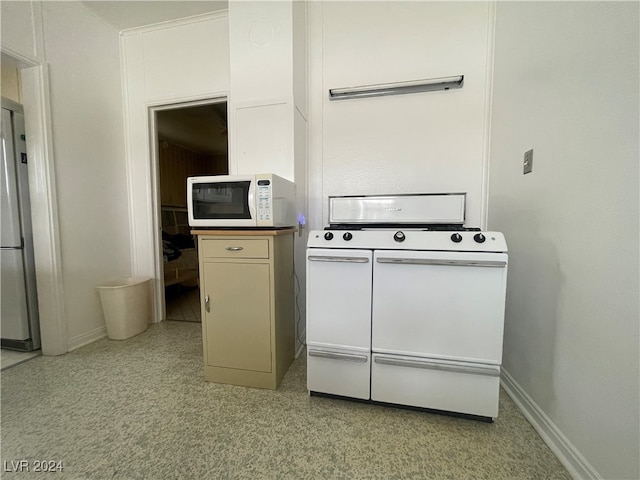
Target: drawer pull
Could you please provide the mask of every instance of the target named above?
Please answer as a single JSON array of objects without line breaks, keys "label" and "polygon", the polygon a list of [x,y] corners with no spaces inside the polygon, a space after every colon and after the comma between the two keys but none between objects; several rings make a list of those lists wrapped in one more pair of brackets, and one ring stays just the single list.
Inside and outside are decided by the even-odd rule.
[{"label": "drawer pull", "polygon": [[226,247],[225,250],[233,252],[240,251],[244,249],[245,248],[240,246],[237,246],[233,247]]},{"label": "drawer pull", "polygon": [[350,257],[328,256],[309,256],[308,259],[309,261],[332,262],[358,263],[368,263],[370,258],[364,257]]},{"label": "drawer pull", "polygon": [[424,259],[412,258],[402,258],[382,257],[377,259],[377,263],[396,264],[426,265],[449,266],[481,267],[492,267],[499,268],[506,267],[507,263],[504,261],[493,261],[479,260],[475,261],[459,260]]},{"label": "drawer pull", "polygon": [[210,299],[209,295],[206,295],[205,298],[205,304],[204,302],[206,312],[210,312]]},{"label": "drawer pull", "polygon": [[444,371],[457,373],[461,373],[483,375],[496,377],[500,377],[500,367],[496,366],[484,366],[466,365],[462,364],[458,365],[453,363],[433,361],[405,359],[406,358],[394,358],[378,356],[373,358],[376,364],[404,367]]},{"label": "drawer pull", "polygon": [[366,363],[368,359],[367,355],[362,355],[342,353],[322,351],[316,350],[309,350],[309,356],[348,361],[360,363]]}]

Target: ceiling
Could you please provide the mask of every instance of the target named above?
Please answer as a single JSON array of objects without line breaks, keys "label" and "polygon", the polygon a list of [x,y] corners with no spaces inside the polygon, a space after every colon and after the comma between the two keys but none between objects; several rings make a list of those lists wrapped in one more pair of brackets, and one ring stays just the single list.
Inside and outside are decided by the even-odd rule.
[{"label": "ceiling", "polygon": [[228,8],[228,0],[215,0],[191,1],[187,0],[163,1],[121,1],[117,0],[109,1],[100,1],[86,0],[80,2],[118,31],[192,16],[224,10]]}]

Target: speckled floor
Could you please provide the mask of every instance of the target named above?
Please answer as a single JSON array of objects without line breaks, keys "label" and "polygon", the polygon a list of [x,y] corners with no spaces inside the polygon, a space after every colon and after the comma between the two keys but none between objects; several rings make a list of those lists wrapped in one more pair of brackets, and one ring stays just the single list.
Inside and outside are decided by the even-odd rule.
[{"label": "speckled floor", "polygon": [[[277,392],[203,382],[200,323],[168,322],[153,326],[137,337],[121,342],[104,339],[60,357],[42,356],[2,372],[1,406],[2,478],[129,479],[564,479],[571,478],[506,395],[502,393],[500,415],[494,424],[306,395],[304,355],[293,364]],[[36,460],[62,462],[62,472],[45,474],[33,473]],[[22,459],[32,473],[14,472]]]}]

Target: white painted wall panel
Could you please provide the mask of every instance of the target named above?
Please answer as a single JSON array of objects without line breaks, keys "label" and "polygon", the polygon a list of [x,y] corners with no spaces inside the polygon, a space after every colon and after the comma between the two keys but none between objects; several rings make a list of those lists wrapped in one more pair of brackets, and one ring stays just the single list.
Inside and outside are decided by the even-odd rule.
[{"label": "white painted wall panel", "polygon": [[[491,33],[491,6],[484,2],[324,2],[321,17],[313,17],[312,22],[322,22],[321,57],[312,57],[310,61],[321,64],[322,88],[310,94],[322,99],[315,102],[317,115],[322,115],[322,128],[312,133],[322,135],[322,150],[312,152],[311,162],[322,162],[322,181],[323,225],[327,220],[326,197],[331,195],[436,192],[467,192],[467,224],[480,227],[483,217],[485,151],[487,136],[487,72],[490,56],[488,39]],[[441,77],[464,74],[465,80],[463,89],[398,96],[336,101],[328,101],[328,89],[333,88]],[[320,40],[312,37],[312,44]],[[312,53],[319,50],[312,45]]]},{"label": "white painted wall panel", "polygon": [[146,105],[144,49],[142,33],[124,35],[121,39],[121,48],[122,64],[124,69],[125,107],[127,121],[126,144],[127,169],[131,239],[131,252],[134,275],[142,275],[153,276],[155,255],[152,247],[154,243],[152,221],[153,196],[152,185],[153,171],[151,167],[148,109]]},{"label": "white painted wall panel", "polygon": [[115,30],[100,21],[77,2],[42,2],[47,61],[50,66],[51,109],[58,207],[64,293],[69,347],[73,348],[104,335],[104,320],[95,286],[108,280],[130,275],[129,222],[124,151],[122,97],[120,78],[119,37]]},{"label": "white painted wall panel", "polygon": [[241,106],[236,106],[235,125],[236,134],[237,168],[237,174],[274,173],[284,178],[294,181],[293,140],[294,107],[291,100],[286,99],[278,102]]},{"label": "white painted wall panel", "polygon": [[307,38],[307,16],[308,2],[304,1],[294,1],[292,6],[293,8],[293,44],[292,48],[293,60],[293,81],[294,103],[304,117],[308,117],[307,94],[307,84],[308,80],[307,69],[307,61],[308,57],[307,52],[308,45]]},{"label": "white painted wall panel", "polygon": [[229,2],[229,42],[231,54],[230,65],[231,82],[233,93],[232,101],[248,101],[287,96],[293,93],[292,8],[292,1],[241,1],[239,2]]},{"label": "white painted wall panel", "polygon": [[[503,231],[509,244],[510,262],[504,345],[504,368],[562,433],[586,463],[575,466],[576,478],[639,478],[640,425],[639,412],[639,181],[639,7],[637,2],[497,2],[489,212],[489,228]],[[522,175],[523,152],[534,148],[533,173]]]},{"label": "white painted wall panel", "polygon": [[10,53],[17,57],[23,57],[27,59],[37,59],[42,60],[43,52],[41,47],[42,43],[41,16],[41,3],[28,1],[1,1],[0,6],[1,36],[1,42],[3,51]]},{"label": "white painted wall panel", "polygon": [[179,25],[164,27],[142,33],[145,92],[145,100],[154,100],[184,96],[196,96],[215,91],[228,91],[229,73],[229,56],[227,22],[226,16]]}]

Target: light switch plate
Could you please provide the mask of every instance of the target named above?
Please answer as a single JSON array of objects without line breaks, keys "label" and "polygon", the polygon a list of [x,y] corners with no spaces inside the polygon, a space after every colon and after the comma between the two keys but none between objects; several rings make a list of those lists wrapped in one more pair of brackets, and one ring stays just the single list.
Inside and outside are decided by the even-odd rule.
[{"label": "light switch plate", "polygon": [[533,149],[530,149],[524,153],[523,172],[523,174],[531,173],[532,172],[533,162]]}]

